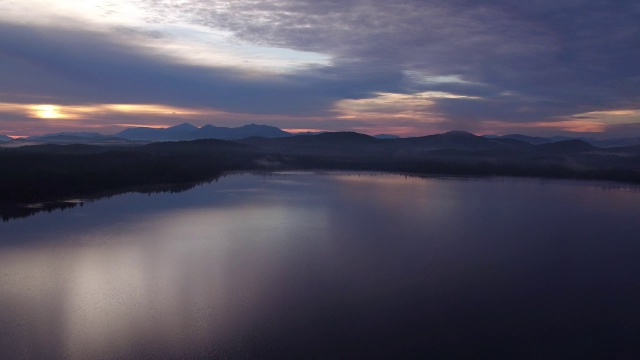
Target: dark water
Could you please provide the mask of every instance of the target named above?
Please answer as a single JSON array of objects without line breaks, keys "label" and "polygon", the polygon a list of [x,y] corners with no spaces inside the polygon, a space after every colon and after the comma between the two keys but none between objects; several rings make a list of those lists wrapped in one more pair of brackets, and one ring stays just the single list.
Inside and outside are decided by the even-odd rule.
[{"label": "dark water", "polygon": [[45,359],[197,358],[340,359],[404,358],[445,359],[640,359],[640,191],[583,182],[522,180],[453,180],[406,178],[401,176],[281,174],[272,176],[237,175],[179,194],[127,194],[73,208],[0,224],[0,359],[40,358]]}]

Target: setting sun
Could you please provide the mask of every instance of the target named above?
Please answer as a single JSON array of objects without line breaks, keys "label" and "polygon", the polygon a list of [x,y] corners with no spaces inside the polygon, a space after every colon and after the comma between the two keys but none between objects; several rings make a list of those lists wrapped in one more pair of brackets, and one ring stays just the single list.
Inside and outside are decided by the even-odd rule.
[{"label": "setting sun", "polygon": [[35,115],[37,117],[47,119],[52,119],[61,118],[65,116],[63,114],[59,112],[60,107],[53,105],[36,105],[35,107],[34,105]]}]

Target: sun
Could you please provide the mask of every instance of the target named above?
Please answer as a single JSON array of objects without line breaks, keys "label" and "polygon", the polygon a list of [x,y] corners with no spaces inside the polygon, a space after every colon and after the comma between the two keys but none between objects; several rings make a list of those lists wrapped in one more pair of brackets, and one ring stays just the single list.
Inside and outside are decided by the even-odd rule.
[{"label": "sun", "polygon": [[35,105],[34,108],[36,117],[47,119],[52,119],[61,118],[65,116],[59,111],[60,107],[53,105]]}]

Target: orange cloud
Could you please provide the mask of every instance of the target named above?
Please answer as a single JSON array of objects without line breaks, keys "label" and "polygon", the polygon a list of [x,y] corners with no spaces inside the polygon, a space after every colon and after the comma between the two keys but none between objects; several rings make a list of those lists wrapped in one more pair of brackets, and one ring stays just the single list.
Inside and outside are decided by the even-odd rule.
[{"label": "orange cloud", "polygon": [[322,129],[308,128],[287,128],[285,129],[281,129],[283,130],[292,133],[297,134],[297,133],[316,132],[320,132],[327,131]]},{"label": "orange cloud", "polygon": [[444,92],[429,91],[412,94],[384,93],[376,93],[376,97],[363,99],[347,99],[338,101],[334,106],[334,110],[342,115],[338,118],[374,118],[378,117],[395,118],[405,118],[420,119],[427,122],[440,122],[444,120],[433,111],[434,99],[445,98],[469,98]]},{"label": "orange cloud", "polygon": [[[158,104],[89,104],[67,105],[48,103],[33,104],[0,102],[0,113],[9,120],[4,122],[6,129],[1,133],[20,135],[37,135],[48,132],[69,131],[82,131],[88,129],[100,130],[104,132],[116,132],[125,127],[145,127],[162,128],[172,126],[182,122],[188,121],[200,126],[211,123],[223,126],[236,126],[251,123],[263,123],[298,129],[295,125],[304,122],[310,130],[303,129],[299,131],[325,131],[321,126],[314,126],[313,122],[321,122],[329,119],[321,116],[299,116],[272,114],[253,114],[228,112],[210,108],[195,108],[181,107]],[[33,119],[41,121],[24,122],[25,118]]]},{"label": "orange cloud", "polygon": [[572,118],[576,119],[596,121],[605,124],[609,125],[632,124],[640,123],[640,110],[634,109],[617,109],[619,110],[600,111],[590,112],[573,115]]},{"label": "orange cloud", "polygon": [[156,104],[95,104],[75,105],[41,104],[0,103],[0,112],[18,114],[32,118],[47,120],[80,120],[89,119],[93,117],[102,117],[106,115],[128,114],[133,115],[179,116],[210,116],[225,113],[220,111],[209,109],[176,107],[172,106]]}]

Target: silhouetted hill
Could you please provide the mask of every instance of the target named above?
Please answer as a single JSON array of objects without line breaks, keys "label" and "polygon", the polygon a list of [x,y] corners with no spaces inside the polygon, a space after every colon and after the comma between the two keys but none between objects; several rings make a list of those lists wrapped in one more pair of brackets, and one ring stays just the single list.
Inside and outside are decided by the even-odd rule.
[{"label": "silhouetted hill", "polygon": [[557,153],[567,153],[584,152],[597,150],[600,149],[582,140],[574,139],[572,140],[559,141],[557,142],[538,145],[537,144],[536,148],[543,151]]},{"label": "silhouetted hill", "polygon": [[453,149],[464,150],[483,150],[513,147],[524,147],[529,144],[510,139],[489,139],[484,137],[461,131],[452,131],[450,132],[420,137],[395,139],[387,140],[391,143],[399,147],[406,148],[411,147],[415,150],[419,150],[423,151],[428,150]]},{"label": "silhouetted hill", "polygon": [[472,150],[483,149],[494,147],[493,140],[486,139],[482,137],[476,136],[467,132],[459,131],[453,131],[445,133],[406,139],[398,139],[394,141],[399,144],[409,144],[417,146],[423,149],[433,150],[444,149],[449,149]]},{"label": "silhouetted hill", "polygon": [[139,147],[140,151],[146,151],[158,154],[164,154],[173,155],[180,154],[195,155],[193,154],[201,155],[204,153],[220,153],[221,151],[228,152],[247,152],[256,151],[255,147],[248,145],[224,140],[214,139],[201,139],[197,140],[172,142],[158,142],[144,145]]},{"label": "silhouetted hill", "polygon": [[187,122],[181,124],[170,127],[166,129],[168,132],[175,133],[186,133],[194,131],[198,129],[199,128]]},{"label": "silhouetted hill", "polygon": [[270,139],[255,137],[239,140],[239,142],[260,147],[266,150],[275,151],[279,153],[292,154],[337,155],[359,157],[367,157],[376,156],[380,159],[386,157],[390,158],[415,160],[427,156],[431,157],[446,153],[440,150],[455,150],[460,152],[449,152],[459,155],[466,154],[475,158],[482,156],[489,158],[511,158],[519,156],[557,155],[598,150],[599,149],[581,140],[572,140],[536,145],[510,138],[488,138],[459,131],[413,138],[379,139],[367,135],[350,132],[337,132],[308,136],[301,135],[284,138]]},{"label": "silhouetted hill", "polygon": [[72,144],[76,143],[81,144],[121,144],[130,143],[130,140],[126,140],[126,139],[102,135],[94,137],[86,136],[80,136],[68,134],[61,134],[57,135],[50,135],[42,136],[35,138],[30,138],[26,141],[34,141],[43,143],[64,144]]},{"label": "silhouetted hill", "polygon": [[102,138],[107,136],[99,133],[91,132],[58,132],[60,133],[55,133],[36,136],[30,136],[25,140],[44,140],[51,139],[60,138],[68,136],[76,139],[89,138],[93,139]]},{"label": "silhouetted hill", "polygon": [[[80,143],[99,144],[103,142],[118,142],[118,139],[147,142],[210,139],[236,140],[252,137],[277,138],[305,135],[312,136],[329,133],[324,131],[292,134],[273,126],[252,124],[234,128],[206,125],[200,128],[186,122],[175,126],[164,128],[137,127],[126,129],[114,135],[105,135],[93,132],[64,132],[34,136],[21,140],[42,143]],[[420,145],[420,151],[427,151],[441,149],[459,149],[476,150],[498,148],[502,145],[517,146],[517,143],[507,141],[514,140],[524,143],[535,145],[578,139],[598,147],[615,147],[640,145],[640,137],[599,140],[591,138],[573,138],[565,136],[541,137],[530,136],[519,134],[477,136],[463,131],[452,131],[447,133],[410,138],[414,146]],[[382,140],[397,140],[404,139],[396,135],[379,134],[372,137]],[[0,134],[0,141],[10,141],[14,139]],[[490,142],[486,142],[477,138],[482,138]]]},{"label": "silhouetted hill", "polygon": [[184,123],[170,128],[148,128],[142,127],[127,129],[116,134],[114,136],[132,140],[157,141],[175,141],[186,140],[209,139],[223,139],[227,140],[240,139],[253,136],[257,136],[271,138],[290,136],[291,134],[273,126],[252,124],[235,128],[223,127],[219,127],[211,125],[206,125],[200,128],[188,123]]},{"label": "silhouetted hill", "polygon": [[122,191],[141,186],[184,183],[198,181],[204,181],[220,175],[225,171],[246,170],[264,168],[258,161],[268,158],[267,154],[261,153],[249,146],[220,140],[198,140],[194,141],[156,143],[139,146],[98,146],[81,144],[67,145],[56,145],[50,144],[7,149],[0,149],[0,174],[0,203],[56,201],[72,197],[85,197],[104,192]]},{"label": "silhouetted hill", "polygon": [[[277,138],[253,137],[233,141],[214,139],[162,142],[140,145],[105,144],[98,146],[82,144],[62,145],[49,144],[0,149],[0,203],[33,202],[51,201],[90,196],[96,193],[125,191],[142,186],[176,184],[205,181],[229,171],[266,170],[353,170],[470,176],[515,176],[612,180],[640,183],[640,146],[600,149],[581,140],[572,140],[536,145],[509,138],[486,138],[463,132],[453,132],[416,138],[383,139],[352,132],[335,132],[310,136],[302,135]],[[188,131],[188,125],[180,128]]]},{"label": "silhouetted hill", "polygon": [[64,146],[57,144],[39,144],[37,145],[33,145],[18,147],[12,150],[13,152],[21,154],[37,153],[42,154],[74,154],[79,155],[100,153],[117,150],[121,150],[122,146],[98,146],[86,144],[64,144]]},{"label": "silhouetted hill", "polygon": [[633,146],[640,145],[640,137],[633,137],[631,138],[619,138],[613,139],[599,140],[591,139],[586,141],[595,146],[606,148],[613,147],[618,147]]},{"label": "silhouetted hill", "polygon": [[318,143],[333,144],[368,144],[379,143],[378,139],[371,136],[355,132],[330,132],[316,135],[312,137],[301,138],[305,141],[309,141]]},{"label": "silhouetted hill", "polygon": [[563,136],[552,136],[547,138],[548,139],[552,142],[557,142],[561,141],[572,140],[577,139],[573,137]]},{"label": "silhouetted hill", "polygon": [[378,139],[396,139],[401,137],[397,135],[385,134],[377,134],[372,137],[374,137]]},{"label": "silhouetted hill", "polygon": [[9,141],[14,140],[10,137],[5,135],[1,135],[0,133],[0,141]]},{"label": "silhouetted hill", "polygon": [[270,138],[274,138],[287,137],[292,135],[292,134],[273,126],[254,124],[250,124],[236,128],[235,129],[234,139],[239,139],[253,136],[257,136]]},{"label": "silhouetted hill", "polygon": [[[628,157],[629,156],[640,156],[640,145],[636,145],[634,146],[630,146],[614,147],[606,148],[602,149],[602,152],[615,155]],[[640,163],[639,166],[640,168]]]},{"label": "silhouetted hill", "polygon": [[380,140],[368,135],[352,132],[330,132],[314,135],[299,135],[287,137],[267,139],[267,138],[254,137],[238,140],[236,141],[246,144],[252,145],[277,154],[300,155],[312,155],[324,158],[338,156],[347,156],[361,159],[376,156],[383,156],[386,150],[385,146],[379,146],[383,140]]},{"label": "silhouetted hill", "polygon": [[271,146],[271,147],[299,145],[304,146],[315,146],[319,145],[328,146],[334,145],[349,146],[355,146],[363,144],[371,144],[378,143],[379,140],[371,136],[353,132],[328,132],[315,135],[298,135],[287,137],[269,139],[261,137],[252,137],[239,140],[239,142],[261,146]]},{"label": "silhouetted hill", "polygon": [[212,138],[230,140],[240,139],[252,137],[277,138],[291,136],[291,134],[276,127],[265,125],[250,124],[236,128],[218,127],[211,125],[206,125],[192,133],[191,136],[194,139]]},{"label": "silhouetted hill", "polygon": [[622,138],[599,140],[598,139],[582,137],[578,138],[573,138],[565,136],[555,136],[547,138],[543,137],[536,137],[519,134],[511,134],[502,136],[490,135],[485,135],[484,138],[495,139],[514,139],[536,145],[571,140],[581,140],[595,146],[604,148],[640,145],[640,137]]},{"label": "silhouetted hill", "polygon": [[130,128],[114,134],[114,136],[130,140],[156,141],[161,141],[170,140],[171,138],[166,135],[163,129],[158,129],[142,127],[137,127],[135,128]]},{"label": "silhouetted hill", "polygon": [[117,137],[129,140],[154,141],[172,141],[181,140],[188,136],[188,134],[198,129],[198,128],[188,123],[184,123],[173,127],[165,128],[159,128],[137,127],[126,129],[113,135]]},{"label": "silhouetted hill", "polygon": [[509,134],[499,137],[502,139],[512,139],[524,142],[535,145],[544,144],[552,142],[553,141],[543,137],[536,137],[518,134]]}]

